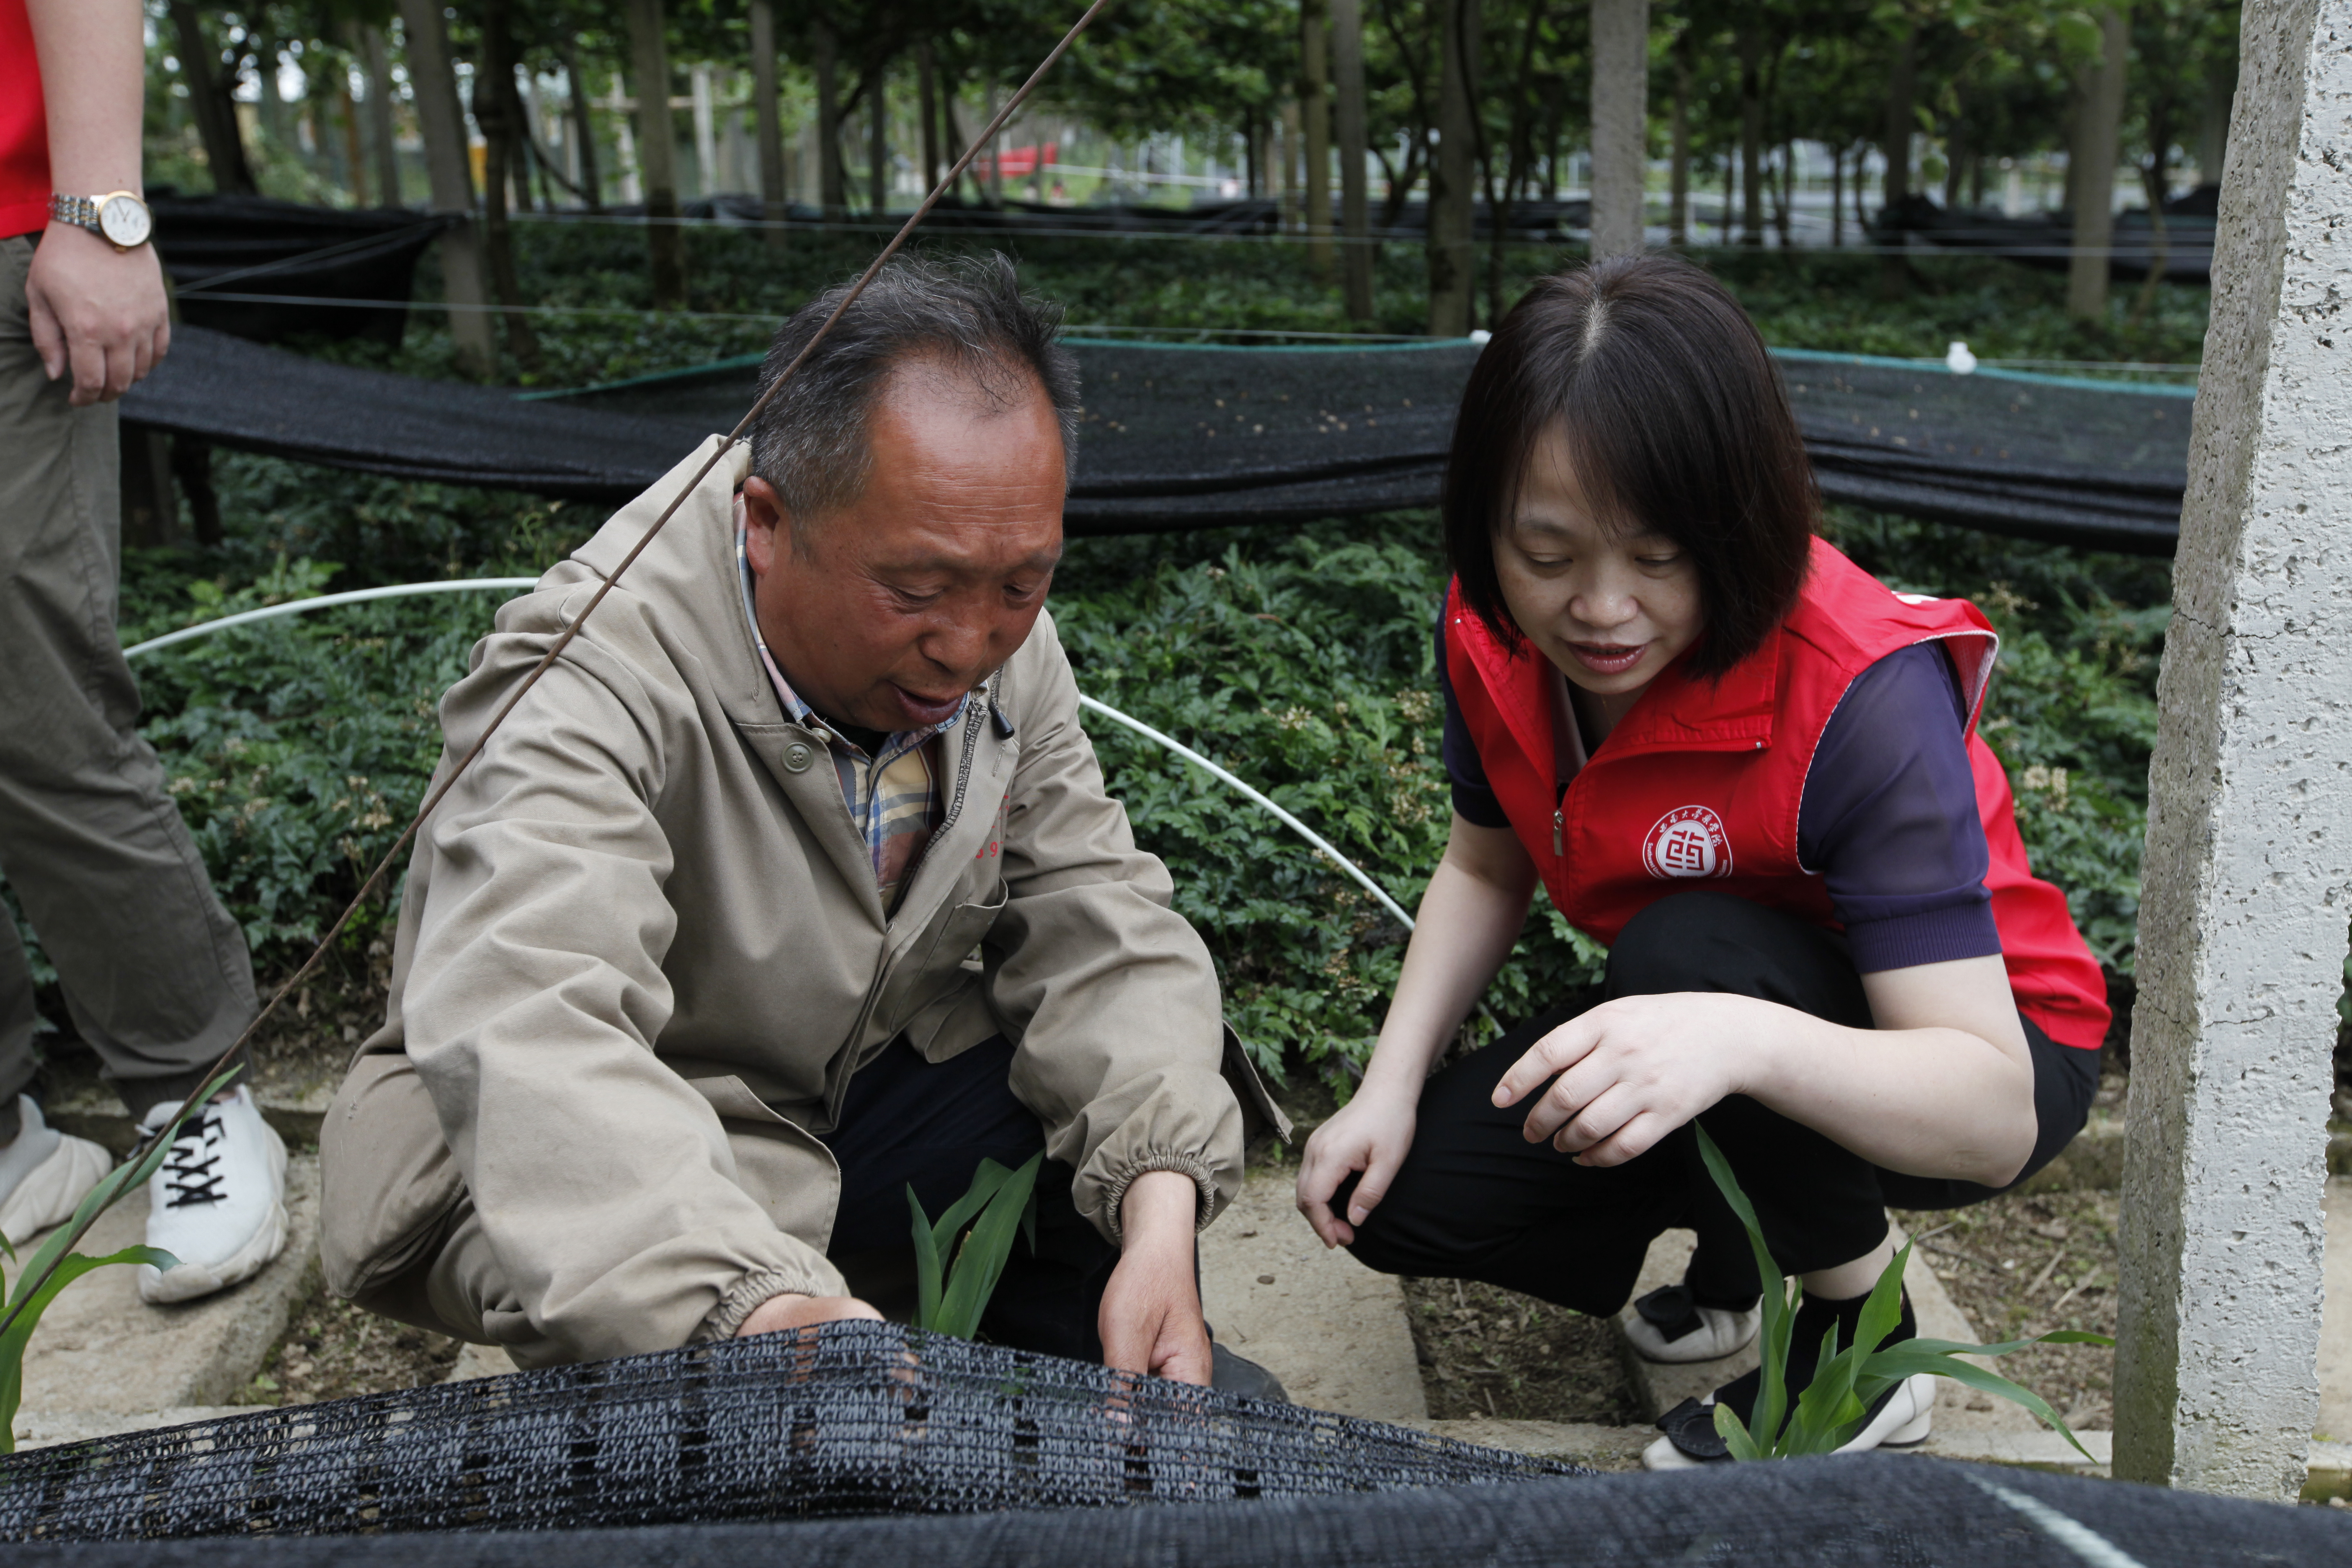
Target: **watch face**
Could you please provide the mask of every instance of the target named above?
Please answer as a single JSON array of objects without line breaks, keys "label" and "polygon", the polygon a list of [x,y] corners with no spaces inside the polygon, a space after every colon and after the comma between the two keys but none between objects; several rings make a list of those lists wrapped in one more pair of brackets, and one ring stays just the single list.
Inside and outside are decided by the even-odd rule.
[{"label": "watch face", "polygon": [[104,237],[115,245],[129,247],[143,243],[149,237],[151,221],[148,210],[142,203],[128,195],[117,195],[105,202],[99,213],[100,227]]}]

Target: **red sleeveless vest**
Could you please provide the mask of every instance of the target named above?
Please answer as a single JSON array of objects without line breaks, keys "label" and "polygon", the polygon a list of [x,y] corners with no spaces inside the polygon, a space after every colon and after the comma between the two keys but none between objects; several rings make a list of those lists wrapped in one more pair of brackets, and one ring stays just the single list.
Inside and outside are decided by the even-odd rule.
[{"label": "red sleeveless vest", "polygon": [[1459,708],[1493,790],[1564,918],[1604,946],[1646,905],[1692,881],[1838,929],[1821,876],[1800,862],[1797,821],[1807,773],[1825,727],[1853,680],[1877,659],[1916,643],[1939,640],[1953,661],[1968,711],[1968,744],[1990,860],[1986,883],[2018,1007],[2058,1044],[2095,1050],[2110,1024],[2102,973],[2072,921],[2063,893],[2031,874],[2004,769],[1974,729],[1999,644],[1989,621],[1969,602],[1897,595],[1818,539],[1801,600],[1760,648],[1716,681],[1685,676],[1681,660],[1661,673],[1560,795],[1557,776],[1549,665],[1531,645],[1509,653],[1450,588],[1445,614],[1448,673]]}]

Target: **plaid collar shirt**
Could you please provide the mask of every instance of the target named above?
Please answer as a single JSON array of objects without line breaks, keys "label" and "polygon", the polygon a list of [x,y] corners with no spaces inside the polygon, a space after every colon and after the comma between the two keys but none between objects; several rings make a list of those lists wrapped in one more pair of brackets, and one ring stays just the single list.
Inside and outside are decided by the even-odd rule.
[{"label": "plaid collar shirt", "polygon": [[745,547],[746,529],[742,498],[735,497],[736,548],[743,608],[755,647],[786,714],[814,730],[828,747],[849,814],[866,841],[884,910],[894,910],[898,895],[916,868],[940,816],[938,735],[962,719],[962,704],[941,723],[919,730],[893,732],[872,755],[843,735],[797,695],[771,655],[757,621],[751,574]]}]

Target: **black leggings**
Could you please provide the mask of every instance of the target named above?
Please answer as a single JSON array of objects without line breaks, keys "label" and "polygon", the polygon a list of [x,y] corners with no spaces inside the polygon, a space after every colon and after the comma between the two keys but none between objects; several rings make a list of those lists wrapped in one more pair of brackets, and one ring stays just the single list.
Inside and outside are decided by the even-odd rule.
[{"label": "black leggings", "polygon": [[[1423,1091],[1415,1142],[1380,1205],[1357,1231],[1354,1256],[1381,1272],[1483,1280],[1593,1315],[1616,1311],[1628,1299],[1652,1239],[1671,1226],[1694,1228],[1698,1243],[1686,1279],[1701,1300],[1730,1302],[1753,1298],[1760,1286],[1744,1230],[1712,1184],[1687,1125],[1624,1165],[1592,1169],[1521,1134],[1529,1101],[1497,1110],[1490,1097],[1502,1074],[1542,1036],[1584,1009],[1581,999],[1535,1017],[1433,1077]],[[1843,937],[1797,918],[1726,895],[1694,891],[1659,900],[1627,924],[1611,952],[1603,997],[1711,991],[1768,999],[1850,1027],[1873,1026],[1863,987]],[[1885,1207],[1952,1208],[1980,1201],[1997,1190],[1961,1181],[1895,1174],[1747,1097],[1731,1095],[1698,1117],[1727,1158],[1757,1212],[1776,1262],[1790,1275],[1838,1266],[1864,1255],[1886,1237]],[[2024,1024],[2035,1076],[2036,1145],[2019,1182],[2053,1159],[2084,1125],[2098,1078],[2099,1052],[2059,1046],[2029,1021]]]}]

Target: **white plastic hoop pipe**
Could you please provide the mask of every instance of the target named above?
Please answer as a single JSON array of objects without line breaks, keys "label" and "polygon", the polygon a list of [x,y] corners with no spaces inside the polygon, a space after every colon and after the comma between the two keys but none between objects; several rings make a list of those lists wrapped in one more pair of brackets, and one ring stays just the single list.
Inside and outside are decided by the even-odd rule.
[{"label": "white plastic hoop pipe", "polygon": [[[1213,775],[1282,822],[1369,892],[1409,931],[1414,929],[1415,920],[1363,870],[1298,818],[1234,774],[1160,731],[1095,699],[1080,694],[1078,703],[1147,738]],[[380,599],[441,593],[536,588],[536,578],[480,578],[390,585],[290,601],[205,622],[137,644],[123,650],[127,659],[229,627],[296,614]]]},{"label": "white plastic hoop pipe", "polygon": [[1409,931],[1416,927],[1414,920],[1367,874],[1299,819],[1256,789],[1207,758],[1160,731],[1081,692],[1078,703],[1142,735],[1212,774],[1284,823],[1375,897]]},{"label": "white plastic hoop pipe", "polygon": [[300,599],[225,616],[158,637],[122,650],[127,659],[229,627],[295,614],[379,599],[454,592],[532,589],[539,584],[536,578],[509,577],[453,580],[383,586]]}]

